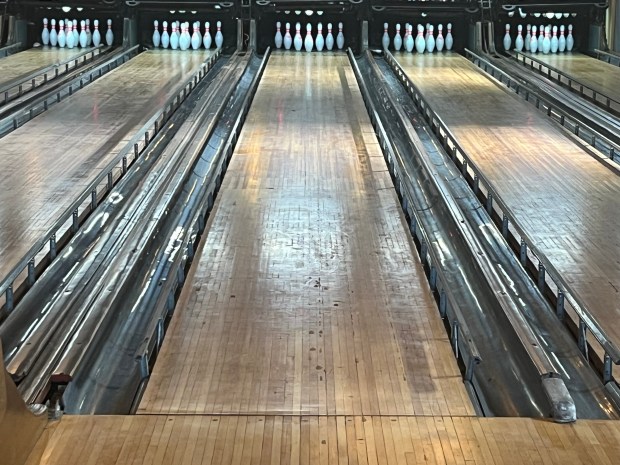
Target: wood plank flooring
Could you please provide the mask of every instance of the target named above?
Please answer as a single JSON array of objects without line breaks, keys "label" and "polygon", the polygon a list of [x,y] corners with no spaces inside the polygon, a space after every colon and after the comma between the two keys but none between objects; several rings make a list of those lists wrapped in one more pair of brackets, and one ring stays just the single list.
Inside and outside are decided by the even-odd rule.
[{"label": "wood plank flooring", "polygon": [[616,343],[620,344],[620,188],[620,177],[569,139],[529,104],[495,84],[466,59],[456,54],[420,55],[397,55],[400,63],[473,160],[493,183],[522,226],[585,301],[589,309],[604,326]]},{"label": "wood plank flooring", "polygon": [[541,420],[463,417],[343,416],[266,416],[138,415],[123,417],[64,417],[61,421],[50,425],[26,465],[156,465],[160,464],[181,465],[275,464],[282,465],[310,464],[453,465],[511,465],[534,464],[557,465],[616,465],[620,456],[620,421],[581,421],[570,425],[561,425]]},{"label": "wood plank flooring", "polygon": [[4,277],[40,237],[83,191],[100,170],[122,149],[135,133],[189,78],[209,55],[208,51],[187,53],[168,51],[149,51],[141,54],[1,139],[0,148],[0,277]]},{"label": "wood plank flooring", "polygon": [[9,82],[21,76],[26,76],[39,69],[68,60],[83,53],[85,49],[76,48],[72,49],[55,47],[43,47],[29,49],[3,58],[0,62],[0,87]]},{"label": "wood plank flooring", "polygon": [[209,231],[174,316],[138,412],[142,414],[167,413],[333,415],[474,415],[473,411],[404,220],[350,65],[344,54],[275,54],[271,58],[255,97],[208,225]]}]

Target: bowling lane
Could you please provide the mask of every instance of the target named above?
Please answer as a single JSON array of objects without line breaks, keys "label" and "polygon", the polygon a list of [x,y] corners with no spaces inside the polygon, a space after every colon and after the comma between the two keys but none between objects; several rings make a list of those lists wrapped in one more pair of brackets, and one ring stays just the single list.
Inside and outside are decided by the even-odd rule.
[{"label": "bowling lane", "polygon": [[138,411],[143,414],[166,413],[325,415],[474,415],[473,411],[410,236],[353,73],[345,54],[273,54],[265,71],[208,224],[206,236],[196,258]]},{"label": "bowling lane", "polygon": [[559,70],[572,77],[582,83],[587,85],[596,91],[617,101],[620,101],[620,68],[580,53],[573,53],[569,54],[536,54],[534,58]]},{"label": "bowling lane", "polygon": [[616,343],[620,344],[620,243],[620,176],[583,150],[580,145],[571,141],[532,106],[491,81],[466,59],[456,54],[420,55],[397,55],[398,61],[438,114],[447,124],[461,145],[493,184],[529,235],[580,295]]},{"label": "bowling lane", "polygon": [[41,48],[33,48],[11,55],[0,60],[0,89],[6,84],[20,77],[24,77],[40,69],[69,60],[85,52],[86,49],[75,48],[73,49],[54,47],[43,47]]},{"label": "bowling lane", "polygon": [[172,95],[178,91],[209,55],[208,51],[185,53],[164,50],[145,52],[91,84],[0,140],[0,268],[0,277],[5,276],[54,222],[71,204],[106,165],[165,102]]}]

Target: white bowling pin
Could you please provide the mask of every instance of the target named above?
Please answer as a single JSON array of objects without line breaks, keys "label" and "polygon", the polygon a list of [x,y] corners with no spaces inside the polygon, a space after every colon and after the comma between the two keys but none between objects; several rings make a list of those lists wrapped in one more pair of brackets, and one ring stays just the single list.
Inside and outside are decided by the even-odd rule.
[{"label": "white bowling pin", "polygon": [[400,32],[401,26],[400,24],[396,24],[396,31],[395,35],[393,39],[393,46],[395,51],[400,51],[402,44],[402,38]]},{"label": "white bowling pin", "polygon": [[221,30],[222,24],[221,26],[221,21],[217,21],[216,25],[217,29],[217,31],[215,37],[215,42],[217,49],[221,49],[222,48],[224,39]]},{"label": "white bowling pin", "polygon": [[510,24],[506,24],[505,29],[505,34],[503,40],[503,44],[504,48],[506,51],[510,51],[512,43],[512,40],[510,34]]},{"label": "white bowling pin", "polygon": [[43,28],[41,36],[43,45],[49,45],[50,39],[50,32],[48,28],[48,19],[44,17],[43,22]]},{"label": "white bowling pin", "polygon": [[290,50],[293,41],[290,32],[290,23],[287,22],[285,25],[285,35],[283,41],[284,46],[286,50]]},{"label": "white bowling pin", "polygon": [[57,46],[58,44],[58,33],[56,30],[56,20],[52,18],[51,23],[51,29],[50,33],[49,40],[51,46]]},{"label": "white bowling pin", "polygon": [[452,49],[453,45],[453,38],[451,30],[452,30],[452,26],[451,23],[448,23],[447,28],[447,34],[445,40],[445,42],[446,50],[450,51]]},{"label": "white bowling pin", "polygon": [[88,38],[86,32],[86,28],[84,19],[80,21],[80,26],[79,41],[80,47],[84,48],[87,47],[88,43]]},{"label": "white bowling pin", "polygon": [[424,34],[425,43],[428,39],[430,26],[430,23],[427,23],[425,26],[425,36]]},{"label": "white bowling pin", "polygon": [[93,41],[93,45],[94,47],[98,47],[101,43],[101,37],[99,29],[99,22],[96,18],[94,21]]},{"label": "white bowling pin", "polygon": [[438,35],[436,41],[436,48],[438,52],[440,52],[444,49],[445,40],[443,36],[443,25],[439,23],[438,28]]},{"label": "white bowling pin", "polygon": [[384,23],[384,32],[382,38],[382,46],[384,50],[387,50],[389,47],[390,40],[388,32],[388,23]]},{"label": "white bowling pin", "polygon": [[90,27],[90,19],[86,19],[86,27],[87,41],[87,45],[89,48],[92,44],[92,33]]},{"label": "white bowling pin", "polygon": [[560,27],[560,36],[558,42],[558,51],[560,52],[564,52],[566,48],[565,27],[566,26],[562,25]]},{"label": "white bowling pin", "polygon": [[413,51],[414,47],[414,40],[412,35],[412,31],[413,25],[409,24],[407,26],[407,30],[405,44],[405,50],[410,53]]},{"label": "white bowling pin", "polygon": [[67,48],[71,49],[74,48],[75,44],[75,35],[74,37],[72,26],[73,26],[71,21],[70,20],[67,24],[66,31],[65,30],[66,38],[66,44]]},{"label": "white bowling pin", "polygon": [[210,22],[205,22],[205,32],[203,38],[203,46],[207,49],[211,49],[212,39],[210,32]]},{"label": "white bowling pin", "polygon": [[167,21],[163,21],[163,24],[161,38],[161,46],[165,49],[167,49],[170,43],[170,36],[168,32],[168,25]]},{"label": "white bowling pin", "polygon": [[541,52],[543,51],[544,34],[544,30],[545,28],[542,24],[539,29],[538,46],[538,51]]},{"label": "white bowling pin", "polygon": [[332,23],[328,23],[328,33],[326,37],[326,46],[327,50],[331,51],[333,49],[334,43],[334,38],[332,32]]},{"label": "white bowling pin", "polygon": [[182,26],[182,37],[180,41],[180,46],[181,50],[188,50],[191,44],[191,36],[189,33],[189,22],[185,22]]},{"label": "white bowling pin", "polygon": [[532,53],[536,53],[538,49],[538,39],[536,35],[537,29],[536,25],[532,26],[532,33],[530,43],[530,52]]},{"label": "white bowling pin", "polygon": [[105,37],[107,45],[110,46],[113,44],[113,40],[112,21],[113,20],[109,19],[108,18],[107,23],[108,28]]},{"label": "white bowling pin", "polygon": [[200,47],[202,40],[199,30],[199,24],[201,23],[194,23],[193,26],[193,33],[191,39],[191,45],[193,50],[197,50]]},{"label": "white bowling pin", "polygon": [[157,20],[155,20],[154,23],[154,31],[152,37],[153,46],[156,48],[160,46],[161,40],[161,35],[159,31],[159,24]]},{"label": "white bowling pin", "polygon": [[315,42],[316,47],[317,51],[321,52],[324,48],[325,42],[323,35],[322,28],[323,28],[322,23],[318,23],[317,28],[317,34]]},{"label": "white bowling pin", "polygon": [[572,33],[573,27],[571,23],[568,27],[568,34],[566,38],[566,51],[568,52],[572,51],[572,50],[574,46],[574,39]]},{"label": "white bowling pin", "polygon": [[344,46],[345,39],[343,33],[343,23],[339,22],[338,26],[339,30],[338,34],[336,38],[336,43],[339,50],[342,50]]},{"label": "white bowling pin", "polygon": [[176,50],[179,48],[179,35],[177,31],[177,22],[175,21],[173,22],[172,23],[172,31],[170,37],[170,45],[171,49]]},{"label": "white bowling pin", "polygon": [[314,44],[314,41],[311,33],[312,29],[312,25],[308,23],[306,28],[307,30],[306,36],[304,41],[304,45],[305,49],[307,52],[311,52],[313,48]]},{"label": "white bowling pin", "polygon": [[433,25],[429,25],[429,27],[428,32],[429,32],[427,41],[426,42],[426,48],[429,53],[433,52],[435,48],[434,27]]},{"label": "white bowling pin", "polygon": [[60,19],[59,23],[58,42],[58,46],[62,48],[66,47],[66,34],[64,30],[64,21]]},{"label": "white bowling pin", "polygon": [[544,33],[543,46],[542,50],[544,54],[548,54],[550,51],[551,46],[550,35],[550,26],[546,26],[545,29]]},{"label": "white bowling pin", "polygon": [[300,51],[302,48],[303,42],[300,31],[301,27],[301,25],[298,21],[296,24],[296,31],[294,39],[294,47],[296,51]]},{"label": "white bowling pin", "polygon": [[77,20],[73,20],[72,23],[72,30],[74,37],[74,46],[78,46],[79,44],[79,36]]},{"label": "white bowling pin", "polygon": [[520,23],[518,26],[518,32],[517,36],[515,40],[515,46],[517,51],[520,52],[523,50],[524,44],[524,40],[522,36],[522,26]]},{"label": "white bowling pin", "polygon": [[557,35],[557,26],[554,25],[552,31],[552,35],[550,47],[552,53],[557,53],[559,46],[559,41]]},{"label": "white bowling pin", "polygon": [[530,49],[531,33],[531,26],[529,23],[526,27],[526,35],[524,41],[524,47],[526,51],[529,51]]},{"label": "white bowling pin", "polygon": [[281,22],[277,22],[276,25],[275,45],[277,49],[278,49],[282,48],[283,38],[282,34],[280,30],[281,26]]},{"label": "white bowling pin", "polygon": [[417,34],[415,41],[415,47],[417,52],[420,53],[424,53],[424,52],[426,48],[426,42],[423,35],[424,31],[424,27],[422,25],[418,25],[417,28],[418,33]]}]

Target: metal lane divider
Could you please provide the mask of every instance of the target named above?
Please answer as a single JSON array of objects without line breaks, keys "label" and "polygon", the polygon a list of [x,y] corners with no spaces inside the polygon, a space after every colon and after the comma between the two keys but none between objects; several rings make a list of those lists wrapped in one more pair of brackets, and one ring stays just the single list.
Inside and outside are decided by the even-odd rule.
[{"label": "metal lane divider", "polygon": [[131,48],[123,51],[120,55],[116,55],[100,65],[88,71],[72,80],[60,89],[50,94],[46,94],[31,102],[28,107],[0,119],[0,138],[11,132],[45,111],[55,104],[60,102],[65,98],[72,95],[79,90],[116,68],[125,63],[140,53],[140,46],[135,46]]},{"label": "metal lane divider", "polygon": [[111,191],[114,186],[130,169],[165,123],[212,67],[221,54],[219,50],[202,64],[200,68],[175,95],[171,96],[158,112],[139,130],[129,142],[105,168],[101,170],[79,197],[64,212],[48,230],[30,249],[27,253],[0,282],[0,322],[13,310],[18,302],[34,284],[43,271],[57,256],[59,252],[77,232],[80,226],[97,207],[100,201]]},{"label": "metal lane divider", "polygon": [[395,178],[400,181],[395,186],[401,200],[403,210],[407,213],[411,235],[416,239],[415,243],[429,283],[436,300],[441,318],[446,320],[450,329],[450,337],[452,349],[456,358],[462,362],[465,368],[463,376],[468,393],[479,416],[484,415],[472,382],[476,365],[481,363],[482,359],[469,329],[458,302],[452,293],[441,265],[441,259],[434,248],[430,246],[432,242],[423,227],[416,209],[412,207],[415,203],[410,193],[402,184],[403,176],[394,154],[386,131],[380,118],[369,97],[369,92],[350,47],[348,50],[349,60],[354,71],[366,107],[372,123],[375,128],[386,161]]},{"label": "metal lane divider", "polygon": [[4,105],[10,101],[21,96],[25,93],[37,88],[58,77],[89,62],[93,61],[95,57],[110,50],[110,47],[99,46],[93,49],[88,50],[70,59],[63,62],[53,64],[44,68],[36,70],[25,76],[20,76],[0,86],[0,105]]},{"label": "metal lane divider", "polygon": [[566,73],[534,57],[515,50],[512,55],[515,60],[527,68],[538,71],[538,73],[576,93],[583,98],[591,101],[602,108],[616,115],[620,115],[620,101],[614,99],[596,90],[590,86],[572,77]]},{"label": "metal lane divider", "polygon": [[618,54],[600,50],[598,49],[594,49],[598,59],[612,65],[619,66],[620,68],[620,55]]},{"label": "metal lane divider", "polygon": [[465,49],[466,55],[474,64],[496,79],[525,100],[535,105],[535,107],[546,114],[550,119],[558,124],[598,150],[604,156],[617,163],[620,163],[620,147],[617,143],[580,121],[577,117],[570,114],[550,100],[527,88],[505,72],[468,49]]},{"label": "metal lane divider", "polygon": [[[571,287],[542,251],[541,252],[529,236],[520,226],[511,210],[503,201],[490,182],[461,146],[443,121],[430,106],[419,90],[409,78],[390,52],[385,52],[386,59],[443,146],[463,175],[469,185],[506,239],[524,267],[536,282],[539,288],[555,307],[558,320],[569,327],[577,337],[577,344],[584,357],[596,367],[606,387],[615,398],[620,399],[620,391],[613,377],[612,366],[620,364],[620,350],[616,344],[610,340],[605,331],[589,310],[582,298],[571,289]],[[602,360],[596,360],[596,350],[593,356],[590,349],[595,342],[603,353]],[[589,332],[595,339],[588,337]]]},{"label": "metal lane divider", "polygon": [[0,48],[0,59],[6,57],[19,51],[21,51],[22,46],[21,42],[17,43]]}]

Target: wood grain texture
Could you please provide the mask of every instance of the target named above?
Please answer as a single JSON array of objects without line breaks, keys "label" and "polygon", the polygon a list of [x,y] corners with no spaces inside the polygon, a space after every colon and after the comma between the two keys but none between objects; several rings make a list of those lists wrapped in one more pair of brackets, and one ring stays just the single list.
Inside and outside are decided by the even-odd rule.
[{"label": "wood grain texture", "polygon": [[178,91],[208,56],[209,52],[184,53],[169,51],[152,51],[141,54],[50,109],[0,140],[0,256],[0,276],[5,276],[29,249],[84,190],[93,179],[165,102],[171,96]]},{"label": "wood grain texture", "polygon": [[273,54],[263,76],[209,222],[206,239],[172,321],[138,413],[184,413],[353,415],[440,414],[470,415],[474,413],[417,256],[347,57],[341,54]]},{"label": "wood grain texture", "polygon": [[34,71],[56,64],[64,62],[83,53],[86,49],[75,48],[73,49],[54,47],[42,47],[29,49],[6,57],[0,60],[0,87],[9,82],[20,77],[26,77]]},{"label": "wood grain texture", "polygon": [[590,310],[616,343],[620,343],[620,177],[589,154],[578,143],[571,140],[528,103],[491,81],[466,59],[456,54],[434,55],[403,55],[396,56],[399,62],[433,108],[446,123],[464,149],[492,183],[527,233],[583,299]]},{"label": "wood grain texture", "polygon": [[59,422],[51,425],[39,445],[40,461],[35,453],[26,465],[161,465],[296,464],[457,465],[511,465],[534,464],[557,465],[616,465],[620,456],[620,421],[581,421],[574,424],[561,425],[541,420],[463,417],[345,416],[266,416],[139,415],[111,417],[66,416]]}]

